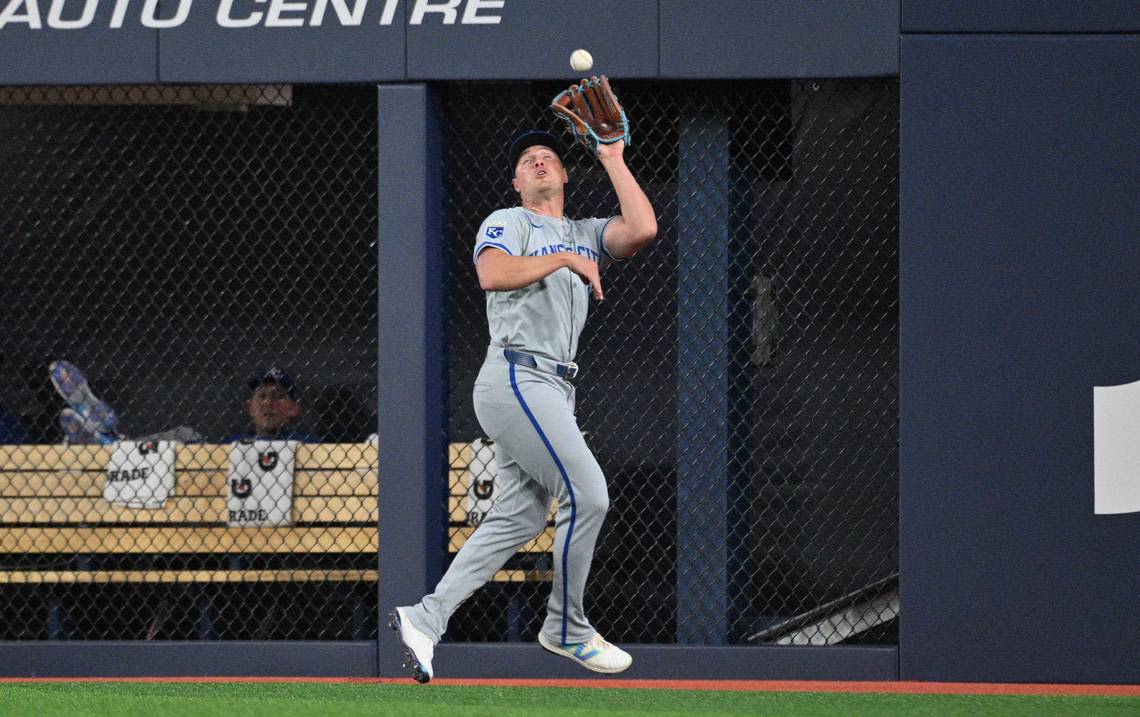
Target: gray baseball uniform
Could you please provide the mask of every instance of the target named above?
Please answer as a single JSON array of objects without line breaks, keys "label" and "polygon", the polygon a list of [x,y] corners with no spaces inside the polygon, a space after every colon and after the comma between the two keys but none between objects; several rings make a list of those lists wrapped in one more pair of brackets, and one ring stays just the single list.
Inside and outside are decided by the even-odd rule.
[{"label": "gray baseball uniform", "polygon": [[[576,355],[579,336],[586,320],[591,287],[565,267],[530,285],[514,291],[488,292],[486,302],[491,341],[487,355],[474,387],[474,407],[482,429],[495,441],[498,467],[496,504],[459,552],[434,592],[406,612],[414,625],[438,642],[452,614],[473,592],[484,584],[520,547],[543,531],[551,495],[557,499],[554,578],[543,634],[564,644],[586,642],[596,633],[584,614],[583,595],[598,535],[610,501],[601,468],[584,441],[574,416],[575,388],[565,375]],[[576,252],[605,265],[615,259],[605,249],[604,232],[609,219],[568,220],[549,217],[519,207],[495,211],[481,224],[473,257],[491,247],[515,256],[535,256],[564,251]]]}]

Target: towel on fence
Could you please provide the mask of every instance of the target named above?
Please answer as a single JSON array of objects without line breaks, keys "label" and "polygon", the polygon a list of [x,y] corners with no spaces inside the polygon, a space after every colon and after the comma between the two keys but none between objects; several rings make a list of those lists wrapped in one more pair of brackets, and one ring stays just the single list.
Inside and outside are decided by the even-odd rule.
[{"label": "towel on fence", "polygon": [[268,440],[252,440],[233,443],[230,452],[227,509],[227,523],[231,526],[254,527],[261,526],[292,525],[292,507],[295,457],[300,441]]},{"label": "towel on fence", "polygon": [[494,442],[486,438],[469,443],[472,457],[467,469],[467,491],[465,503],[466,521],[469,525],[478,525],[491,509],[497,497],[495,493],[495,480],[497,476],[497,463]]},{"label": "towel on fence", "polygon": [[170,441],[120,441],[115,443],[105,471],[103,497],[113,504],[140,509],[160,509],[173,492],[175,483],[175,443]]}]

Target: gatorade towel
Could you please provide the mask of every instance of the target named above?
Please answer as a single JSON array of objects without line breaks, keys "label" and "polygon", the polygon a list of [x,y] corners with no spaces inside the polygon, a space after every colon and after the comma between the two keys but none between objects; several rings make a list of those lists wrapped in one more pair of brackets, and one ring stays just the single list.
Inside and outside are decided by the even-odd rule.
[{"label": "gatorade towel", "polygon": [[227,500],[227,523],[231,526],[252,527],[293,525],[292,512],[295,454],[300,441],[255,440],[235,443],[231,448]]}]

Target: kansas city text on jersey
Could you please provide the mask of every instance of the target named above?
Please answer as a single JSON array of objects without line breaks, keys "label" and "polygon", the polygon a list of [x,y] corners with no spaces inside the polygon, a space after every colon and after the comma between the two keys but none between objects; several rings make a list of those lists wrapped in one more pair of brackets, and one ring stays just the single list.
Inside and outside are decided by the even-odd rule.
[{"label": "kansas city text on jersey", "polygon": [[[559,243],[559,244],[545,246],[529,253],[528,256],[545,256],[551,254],[562,252],[574,253],[575,247]],[[596,262],[597,262],[599,254],[591,248],[585,246],[577,246],[576,252]]]}]

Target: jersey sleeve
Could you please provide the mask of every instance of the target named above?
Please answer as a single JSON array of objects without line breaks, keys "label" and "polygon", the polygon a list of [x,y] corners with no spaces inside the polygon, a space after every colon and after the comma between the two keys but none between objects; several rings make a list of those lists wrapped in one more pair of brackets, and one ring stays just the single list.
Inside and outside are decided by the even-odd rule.
[{"label": "jersey sleeve", "polygon": [[472,258],[476,262],[481,252],[488,248],[495,248],[513,256],[523,256],[525,251],[527,232],[527,222],[520,217],[517,212],[503,209],[494,212],[484,220],[477,233]]},{"label": "jersey sleeve", "polygon": [[594,248],[597,253],[599,268],[605,268],[608,264],[624,261],[625,259],[616,257],[609,252],[605,244],[605,233],[607,228],[613,220],[617,218],[616,216],[605,218],[593,218],[588,220],[592,225],[595,244]]}]

